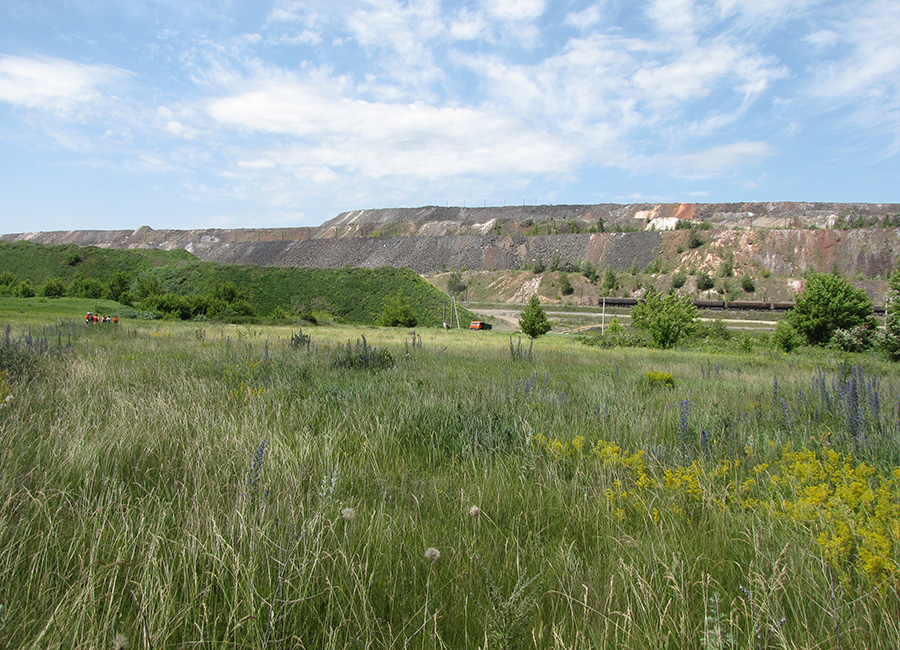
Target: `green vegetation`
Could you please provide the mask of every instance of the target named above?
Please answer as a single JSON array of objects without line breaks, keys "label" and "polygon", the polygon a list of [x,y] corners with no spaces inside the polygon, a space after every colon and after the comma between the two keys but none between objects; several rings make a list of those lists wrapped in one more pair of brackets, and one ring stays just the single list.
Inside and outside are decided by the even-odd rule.
[{"label": "green vegetation", "polygon": [[643,300],[639,301],[631,310],[632,325],[637,328],[647,330],[654,345],[663,348],[670,348],[675,346],[682,337],[691,333],[699,313],[690,298],[672,293],[664,296],[660,293],[650,289]]},{"label": "green vegetation", "polygon": [[466,290],[467,286],[463,280],[462,275],[459,271],[454,269],[450,274],[448,279],[447,288],[449,295],[459,298]]},{"label": "green vegetation", "polygon": [[[510,360],[504,336],[432,330],[411,338],[406,330],[324,325],[297,335],[296,328],[129,320],[116,327],[24,323],[0,333],[0,606],[0,648],[411,648],[896,648],[900,549],[900,431],[895,407],[900,391],[898,368],[876,356],[805,347],[784,359],[761,339],[748,351],[711,354],[692,351],[587,348],[568,338],[549,336],[531,360]],[[21,304],[50,306],[66,301],[35,298]]]},{"label": "green vegetation", "polygon": [[867,330],[874,329],[875,325],[872,315],[873,303],[864,290],[853,287],[847,280],[837,275],[818,273],[807,273],[805,277],[803,293],[797,299],[795,308],[790,311],[787,317],[790,324],[811,345],[824,345],[830,341],[836,330],[849,330],[856,327],[861,327]]},{"label": "green vegetation", "polygon": [[404,327],[411,328],[417,326],[417,319],[406,297],[400,291],[387,300],[379,320],[379,325],[390,327]]},{"label": "green vegetation", "polygon": [[[343,322],[375,324],[384,313],[385,305],[400,292],[407,300],[415,322],[421,326],[440,326],[446,296],[409,269],[314,269],[246,267],[202,262],[183,251],[108,250],[93,247],[43,246],[37,244],[0,242],[0,295],[101,298],[116,300],[146,314],[179,319],[213,319],[233,322],[254,320],[260,317],[301,317],[307,320],[316,318],[315,314]],[[460,319],[473,320],[475,315],[461,308]]]},{"label": "green vegetation", "polygon": [[533,294],[526,305],[519,318],[519,327],[523,333],[530,337],[532,340],[545,334],[551,329],[552,325],[548,319],[543,309],[537,296]]}]

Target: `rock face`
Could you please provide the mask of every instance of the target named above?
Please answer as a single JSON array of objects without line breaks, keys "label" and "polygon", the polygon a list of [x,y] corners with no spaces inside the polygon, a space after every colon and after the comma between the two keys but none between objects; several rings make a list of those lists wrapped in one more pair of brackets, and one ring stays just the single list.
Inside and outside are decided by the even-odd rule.
[{"label": "rock face", "polygon": [[[353,211],[342,214],[316,228],[155,230],[145,226],[134,231],[65,231],[1,235],[2,240],[117,248],[185,249],[201,259],[227,263],[265,266],[336,267],[347,265],[363,267],[395,266],[411,268],[420,273],[433,273],[447,267],[480,270],[517,269],[539,258],[548,263],[554,255],[568,261],[588,260],[599,267],[643,269],[661,259],[670,270],[685,267],[715,271],[724,258],[731,257],[741,272],[766,270],[775,275],[796,276],[807,268],[873,277],[882,275],[900,260],[900,204],[766,203],[744,204],[660,204],[552,206],[519,206],[496,208],[427,207]],[[701,226],[702,245],[691,249],[685,225]]]}]

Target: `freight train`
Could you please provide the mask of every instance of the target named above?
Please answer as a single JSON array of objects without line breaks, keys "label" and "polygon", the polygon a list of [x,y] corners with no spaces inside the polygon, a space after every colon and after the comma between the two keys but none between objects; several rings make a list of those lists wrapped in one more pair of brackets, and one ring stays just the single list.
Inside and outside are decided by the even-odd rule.
[{"label": "freight train", "polygon": [[[761,301],[734,301],[700,299],[691,301],[698,309],[717,310],[760,311],[776,311],[781,312],[791,310],[797,304],[793,302]],[[630,307],[635,305],[639,300],[635,298],[613,297],[602,297],[598,299],[598,304],[613,307]],[[885,315],[885,307],[881,305],[875,305],[873,310],[876,315]]]}]

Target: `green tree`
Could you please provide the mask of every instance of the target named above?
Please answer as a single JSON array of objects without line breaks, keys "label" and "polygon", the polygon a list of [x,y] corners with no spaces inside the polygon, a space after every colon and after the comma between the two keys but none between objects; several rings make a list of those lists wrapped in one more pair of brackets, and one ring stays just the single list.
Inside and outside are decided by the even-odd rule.
[{"label": "green tree", "polygon": [[20,282],[17,288],[16,293],[17,297],[24,298],[29,298],[35,296],[35,291],[31,283],[28,279],[25,279]]},{"label": "green tree", "polygon": [[559,280],[558,284],[561,295],[570,295],[574,293],[574,289],[568,276],[566,273],[560,273]]},{"label": "green tree", "polygon": [[608,292],[614,292],[619,286],[618,278],[616,273],[611,267],[607,267],[604,272],[603,287]]},{"label": "green tree", "polygon": [[18,279],[13,273],[7,270],[7,271],[0,272],[0,295],[14,295],[18,283]]},{"label": "green tree", "polygon": [[383,326],[394,327],[415,327],[417,324],[417,319],[407,299],[400,291],[386,301],[378,323]]},{"label": "green tree", "polygon": [[448,291],[451,296],[458,297],[466,291],[467,287],[466,283],[463,280],[461,273],[457,270],[454,269],[450,274],[448,281]]},{"label": "green tree", "polygon": [[892,292],[886,303],[886,312],[884,337],[881,344],[888,357],[893,361],[900,361],[900,267],[893,270],[889,277],[889,282]]},{"label": "green tree", "polygon": [[108,282],[107,291],[107,297],[112,300],[117,301],[129,290],[131,284],[131,280],[127,273],[118,270]]},{"label": "green tree", "polygon": [[744,291],[748,293],[753,293],[755,290],[755,285],[752,278],[749,274],[744,274],[741,279],[741,286]]},{"label": "green tree", "polygon": [[800,335],[810,344],[823,345],[828,343],[837,329],[849,330],[861,325],[874,330],[873,303],[864,290],[853,287],[846,279],[837,275],[812,272],[806,275],[803,292],[797,300],[796,305],[787,315],[787,320]]},{"label": "green tree", "polygon": [[545,313],[536,294],[533,294],[519,318],[519,326],[523,333],[533,339],[545,334],[550,330],[552,326]]},{"label": "green tree", "polygon": [[688,297],[671,293],[665,296],[658,292],[651,289],[643,300],[639,302],[630,311],[633,326],[639,328],[647,330],[654,344],[663,348],[671,348],[685,335],[690,333],[694,328],[699,312]]},{"label": "green tree", "polygon": [[57,277],[53,277],[44,282],[39,288],[38,293],[39,296],[53,298],[58,298],[66,296],[67,286],[61,278]]}]

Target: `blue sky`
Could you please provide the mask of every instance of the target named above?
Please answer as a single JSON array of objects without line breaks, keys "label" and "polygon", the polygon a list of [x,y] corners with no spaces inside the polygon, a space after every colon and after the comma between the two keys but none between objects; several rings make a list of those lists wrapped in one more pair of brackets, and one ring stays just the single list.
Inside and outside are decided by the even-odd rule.
[{"label": "blue sky", "polygon": [[3,0],[0,14],[0,232],[89,229],[316,226],[344,210],[398,206],[572,203],[802,201],[897,202],[900,176],[900,3],[895,0],[603,0],[599,2],[532,0],[276,0],[272,2],[153,0]]}]

